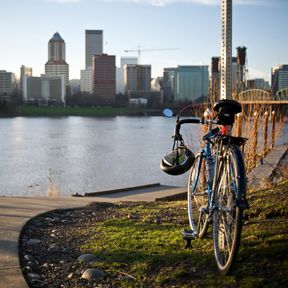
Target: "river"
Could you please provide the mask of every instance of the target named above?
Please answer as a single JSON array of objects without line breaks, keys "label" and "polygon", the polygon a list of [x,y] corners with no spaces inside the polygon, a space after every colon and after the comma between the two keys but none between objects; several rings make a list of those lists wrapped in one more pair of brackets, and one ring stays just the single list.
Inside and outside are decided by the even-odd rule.
[{"label": "river", "polygon": [[0,195],[27,196],[45,196],[49,188],[56,195],[65,196],[77,193],[82,194],[86,192],[91,192],[159,182],[163,184],[178,185],[185,185],[187,175],[178,177],[169,176],[162,172],[159,167],[161,156],[171,149],[173,128],[175,119],[170,119],[162,117],[122,117],[104,118],[74,117],[48,118],[38,118],[18,117],[0,119],[1,140],[0,145]]},{"label": "river", "polygon": [[[172,149],[172,137],[175,120],[162,117],[115,117],[111,118],[67,117],[52,118],[46,117],[32,118],[22,117],[0,119],[1,140],[0,145],[0,196],[46,196],[48,191],[54,195],[67,196],[76,193],[83,194],[87,192],[92,192],[147,184],[159,182],[166,185],[185,186],[188,174],[177,176],[169,176],[162,172],[159,167],[161,156]],[[196,142],[192,143],[191,138],[199,139],[201,128],[193,124],[182,133],[193,150],[198,146]]]}]

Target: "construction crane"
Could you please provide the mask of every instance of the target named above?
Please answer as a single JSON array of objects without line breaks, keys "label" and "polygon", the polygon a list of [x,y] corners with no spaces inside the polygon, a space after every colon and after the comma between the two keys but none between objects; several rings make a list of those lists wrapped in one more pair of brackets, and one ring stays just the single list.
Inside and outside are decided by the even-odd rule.
[{"label": "construction crane", "polygon": [[151,49],[141,49],[141,46],[138,46],[138,49],[126,50],[123,51],[127,53],[133,52],[131,53],[136,52],[138,53],[138,64],[140,64],[140,57],[142,52],[156,51],[160,51],[175,50],[179,50],[179,48],[167,48]]}]

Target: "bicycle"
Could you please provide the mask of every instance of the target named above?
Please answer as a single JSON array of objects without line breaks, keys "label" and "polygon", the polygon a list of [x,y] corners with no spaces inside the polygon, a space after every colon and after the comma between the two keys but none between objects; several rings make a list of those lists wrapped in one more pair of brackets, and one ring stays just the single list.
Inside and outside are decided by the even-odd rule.
[{"label": "bicycle", "polygon": [[[213,232],[214,252],[217,266],[221,274],[225,274],[229,273],[235,261],[236,254],[240,244],[242,226],[243,210],[250,208],[246,198],[246,173],[243,152],[246,138],[231,136],[229,132],[234,122],[236,114],[242,111],[241,105],[237,102],[232,100],[221,100],[215,103],[214,108],[216,115],[214,118],[209,117],[185,119],[180,120],[181,113],[191,106],[183,108],[177,117],[174,135],[174,142],[172,152],[162,158],[161,165],[161,169],[167,173],[173,175],[178,175],[186,172],[190,169],[188,181],[187,199],[188,207],[188,217],[191,230],[184,230],[182,234],[187,243],[186,248],[191,247],[191,241],[196,238],[203,239],[207,232],[210,223],[213,225]],[[208,131],[202,138],[205,144],[202,150],[195,155],[186,147],[182,136],[180,132],[181,125],[190,123],[205,124],[208,126]],[[223,126],[221,131],[219,127],[213,128],[213,124]]]}]

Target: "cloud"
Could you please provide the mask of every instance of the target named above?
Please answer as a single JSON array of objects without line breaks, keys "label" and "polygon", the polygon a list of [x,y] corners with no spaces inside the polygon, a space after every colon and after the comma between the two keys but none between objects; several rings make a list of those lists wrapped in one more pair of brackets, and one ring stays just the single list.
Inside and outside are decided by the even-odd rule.
[{"label": "cloud", "polygon": [[82,0],[45,0],[48,2],[54,2],[62,4],[64,4],[77,3],[81,1]]},{"label": "cloud", "polygon": [[[220,4],[222,0],[102,0],[100,1],[107,2],[126,2],[136,4],[142,4],[151,5],[155,6],[162,7],[166,6],[170,4],[175,4],[179,3],[186,4],[196,4],[210,6],[215,6]],[[234,0],[232,4],[247,5],[259,5],[264,4],[265,0],[264,1],[258,0]]]}]

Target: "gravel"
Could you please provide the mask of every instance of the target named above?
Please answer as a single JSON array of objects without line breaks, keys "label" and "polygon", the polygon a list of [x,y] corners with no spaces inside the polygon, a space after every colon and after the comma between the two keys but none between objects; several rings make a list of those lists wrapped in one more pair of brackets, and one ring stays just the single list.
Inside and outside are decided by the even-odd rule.
[{"label": "gravel", "polygon": [[109,218],[113,212],[114,216],[118,209],[106,209],[115,204],[108,203],[95,203],[84,208],[71,210],[57,210],[41,215],[30,220],[24,227],[20,237],[19,248],[19,255],[21,268],[29,287],[47,287],[51,288],[56,287],[100,287],[105,288],[112,287],[109,283],[109,278],[119,276],[110,274],[105,271],[94,269],[93,265],[98,259],[94,255],[80,251],[80,247],[89,241],[91,234],[91,227],[95,222]]}]

